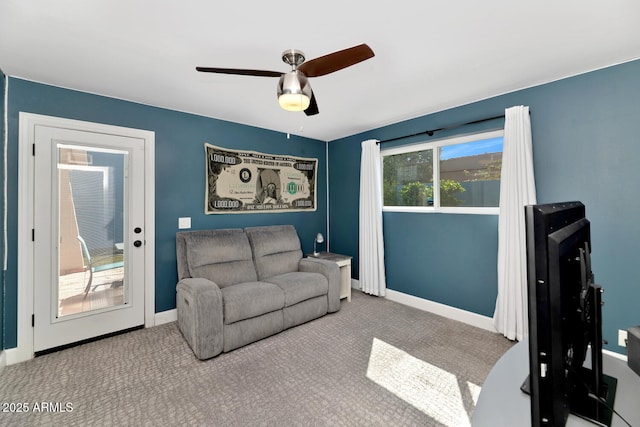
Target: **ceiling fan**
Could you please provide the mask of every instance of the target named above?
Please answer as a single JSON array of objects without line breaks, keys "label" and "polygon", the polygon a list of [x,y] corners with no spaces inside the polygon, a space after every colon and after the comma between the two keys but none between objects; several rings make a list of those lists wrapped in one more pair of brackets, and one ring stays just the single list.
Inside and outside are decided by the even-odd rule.
[{"label": "ceiling fan", "polygon": [[280,77],[277,92],[280,106],[284,109],[290,111],[304,111],[307,116],[315,115],[319,112],[315,96],[308,81],[308,77],[319,77],[348,67],[373,57],[374,53],[368,45],[363,44],[331,53],[305,62],[305,57],[303,52],[293,49],[286,50],[282,54],[282,60],[293,67],[291,71],[286,73],[262,70],[240,69],[205,67],[196,67],[196,71],[203,72],[266,77]]}]

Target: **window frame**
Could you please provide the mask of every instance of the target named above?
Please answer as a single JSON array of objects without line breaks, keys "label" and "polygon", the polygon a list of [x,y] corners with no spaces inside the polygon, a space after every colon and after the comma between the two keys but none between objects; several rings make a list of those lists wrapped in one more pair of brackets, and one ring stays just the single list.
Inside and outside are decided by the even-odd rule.
[{"label": "window frame", "polygon": [[[440,213],[463,214],[499,215],[499,207],[440,207],[440,148],[447,146],[467,143],[477,141],[500,137],[504,138],[504,129],[497,130],[475,133],[439,139],[427,142],[419,142],[396,147],[384,148],[380,150],[381,162],[381,178],[384,178],[384,157],[389,156],[431,149],[433,154],[432,156],[433,166],[433,196],[434,202],[433,206],[383,206],[381,211],[386,212]],[[380,183],[382,189],[384,185],[383,179]]]}]

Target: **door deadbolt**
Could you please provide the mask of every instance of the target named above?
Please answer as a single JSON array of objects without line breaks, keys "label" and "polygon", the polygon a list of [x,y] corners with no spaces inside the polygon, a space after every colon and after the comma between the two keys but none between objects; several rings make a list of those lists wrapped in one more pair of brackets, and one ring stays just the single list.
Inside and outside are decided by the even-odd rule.
[{"label": "door deadbolt", "polygon": [[136,227],[135,229],[134,227],[134,233],[138,234],[141,233],[142,229],[140,227]]}]

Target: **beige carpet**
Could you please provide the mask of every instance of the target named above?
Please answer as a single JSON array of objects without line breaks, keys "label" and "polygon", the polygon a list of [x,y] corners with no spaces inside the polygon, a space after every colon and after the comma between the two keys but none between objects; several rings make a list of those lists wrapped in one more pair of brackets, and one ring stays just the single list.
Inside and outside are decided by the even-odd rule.
[{"label": "beige carpet", "polygon": [[512,343],[498,335],[389,301],[355,292],[351,304],[343,300],[340,311],[207,361],[197,361],[174,323],[136,331],[43,356],[27,362],[5,368],[0,377],[0,402],[25,403],[29,413],[0,413],[0,425],[59,426],[116,425],[154,426],[175,425],[229,426],[464,426],[469,424],[481,385],[493,365]]}]

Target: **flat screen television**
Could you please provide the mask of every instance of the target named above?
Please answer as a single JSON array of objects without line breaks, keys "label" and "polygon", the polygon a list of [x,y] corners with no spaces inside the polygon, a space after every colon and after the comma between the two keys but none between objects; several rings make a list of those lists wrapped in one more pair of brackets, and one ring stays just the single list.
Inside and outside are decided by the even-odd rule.
[{"label": "flat screen television", "polygon": [[594,276],[591,270],[591,254],[590,223],[585,216],[585,206],[580,201],[525,206],[526,230],[530,372],[521,389],[531,396],[531,417],[533,426],[564,426],[570,412],[600,425],[610,426],[617,379],[602,374],[602,322],[601,318],[602,288],[594,283]]}]

